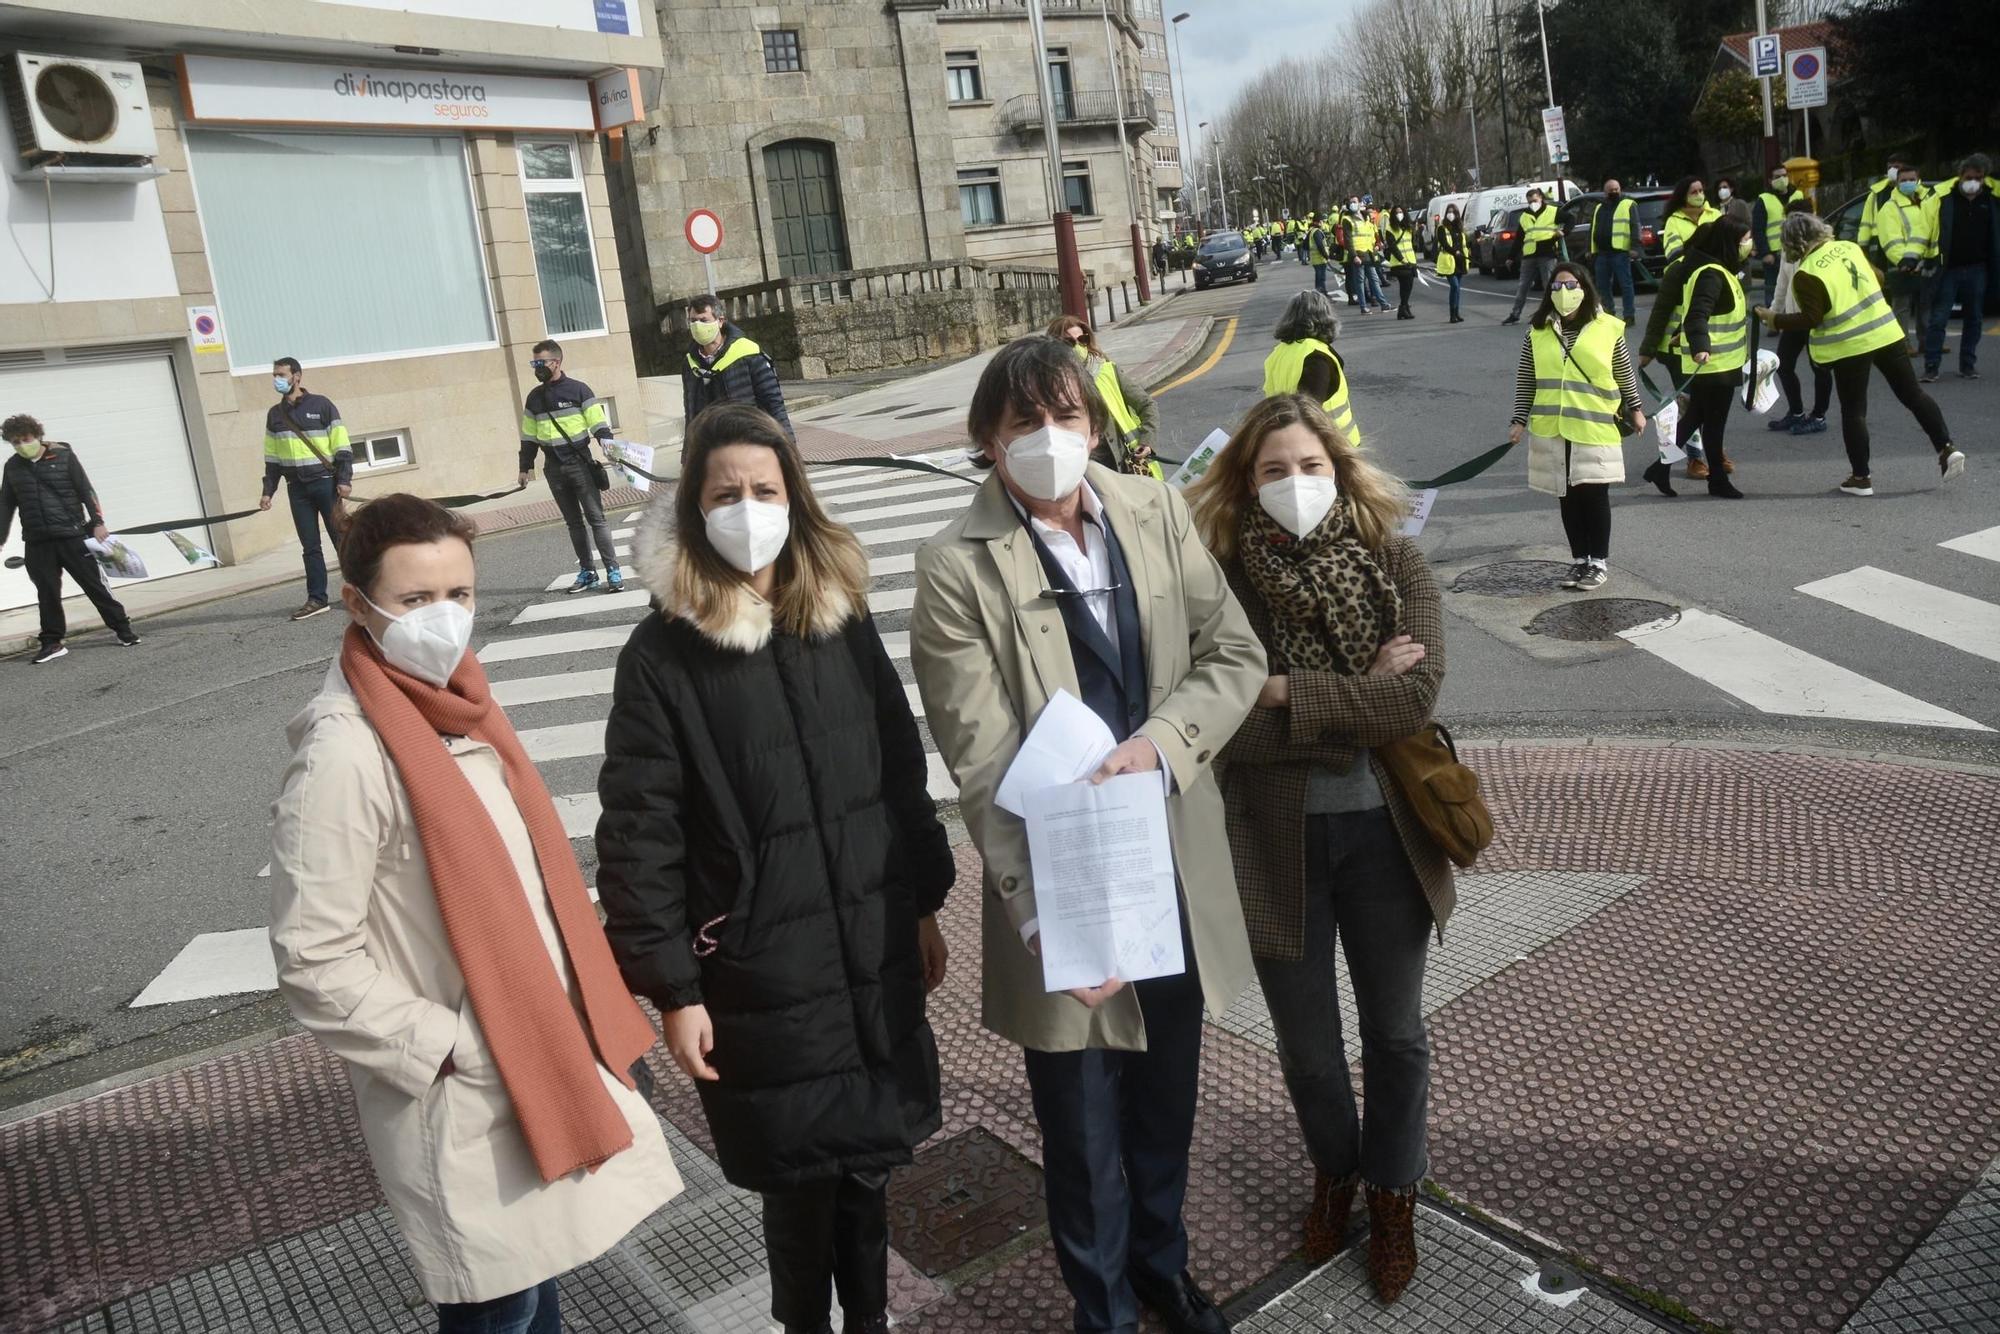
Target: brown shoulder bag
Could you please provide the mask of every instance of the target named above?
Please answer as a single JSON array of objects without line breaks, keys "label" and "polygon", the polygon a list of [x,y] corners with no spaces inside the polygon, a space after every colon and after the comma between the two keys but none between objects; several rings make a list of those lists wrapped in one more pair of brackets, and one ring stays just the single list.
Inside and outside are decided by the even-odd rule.
[{"label": "brown shoulder bag", "polygon": [[1477,774],[1459,761],[1451,735],[1444,726],[1433,721],[1412,735],[1375,749],[1421,823],[1455,864],[1462,868],[1472,866],[1479,852],[1491,843],[1494,831],[1492,816],[1482,797]]}]

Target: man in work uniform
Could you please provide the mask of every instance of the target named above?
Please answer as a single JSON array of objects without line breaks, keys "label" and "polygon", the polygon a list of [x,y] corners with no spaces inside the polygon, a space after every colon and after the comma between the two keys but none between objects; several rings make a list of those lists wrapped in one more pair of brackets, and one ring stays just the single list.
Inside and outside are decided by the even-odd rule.
[{"label": "man in work uniform", "polygon": [[295,621],[312,618],[329,610],[327,568],[319,533],[323,524],[337,551],[340,537],[339,503],[351,493],[352,455],[347,432],[335,405],[325,396],[308,392],[303,385],[301,364],[291,356],[273,362],[273,387],[280,399],[267,413],[264,440],[265,468],[259,509],[270,510],[281,477],[286,484],[292,517],[301,546],[307,585],[306,602],[290,616]]},{"label": "man in work uniform", "polygon": [[588,445],[592,435],[607,446],[613,439],[607,415],[587,384],[564,374],[562,349],[556,341],[544,339],[532,349],[531,369],[539,383],[527,393],[520,429],[519,480],[524,487],[530,481],[536,453],[543,454],[544,475],[568,529],[580,569],[576,579],[564,592],[575,595],[599,584],[590,553],[593,540],[604,565],[606,591],[621,592],[624,586]]},{"label": "man in work uniform", "polygon": [[1623,320],[1628,326],[1635,321],[1635,287],[1632,268],[1633,257],[1642,249],[1633,201],[1623,195],[1621,182],[1609,178],[1603,184],[1604,198],[1593,210],[1589,236],[1589,249],[1594,261],[1594,276],[1600,302],[1608,314],[1615,279],[1623,299]]},{"label": "man in work uniform", "polygon": [[1791,188],[1788,168],[1781,164],[1770,170],[1768,188],[1753,201],[1751,234],[1754,253],[1763,267],[1763,304],[1773,304],[1779,266],[1782,258],[1780,236],[1783,219],[1791,202],[1805,199],[1803,192]]},{"label": "man in work uniform", "polygon": [[1530,290],[1546,289],[1557,258],[1560,231],[1556,206],[1538,188],[1528,191],[1527,204],[1519,219],[1523,231],[1519,281],[1514,305],[1504,324],[1518,323]]},{"label": "man in work uniform", "polygon": [[1931,280],[1935,270],[1937,214],[1935,197],[1926,191],[1915,166],[1902,168],[1895,192],[1876,209],[1876,248],[1869,257],[1884,272],[1884,290],[1903,330],[1908,355],[1917,356],[1929,322]]},{"label": "man in work uniform", "polygon": [[690,302],[687,310],[690,340],[683,372],[684,423],[691,423],[701,410],[717,402],[753,403],[774,418],[789,435],[796,435],[788,416],[774,365],[757,343],[718,316],[718,298],[704,293]]},{"label": "man in work uniform", "polygon": [[1880,207],[1888,202],[1895,191],[1903,168],[1915,165],[1900,153],[1889,157],[1884,177],[1870,185],[1864,204],[1855,242],[1865,251],[1871,253],[1877,248],[1877,220]]}]

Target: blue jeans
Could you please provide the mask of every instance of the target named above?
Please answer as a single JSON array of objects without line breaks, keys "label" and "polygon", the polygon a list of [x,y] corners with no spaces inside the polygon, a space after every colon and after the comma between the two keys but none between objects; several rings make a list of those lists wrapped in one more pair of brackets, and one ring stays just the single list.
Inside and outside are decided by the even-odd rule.
[{"label": "blue jeans", "polygon": [[1313,264],[1314,276],[1314,284],[1317,291],[1323,295],[1327,294],[1327,264]]},{"label": "blue jeans", "polygon": [[1384,273],[1382,264],[1377,261],[1363,265],[1364,287],[1364,300],[1373,300],[1382,310],[1390,309],[1384,293],[1383,284]]},{"label": "blue jeans", "polygon": [[1924,352],[1925,370],[1934,372],[1940,365],[1946,332],[1954,302],[1963,302],[1964,310],[1958,358],[1961,374],[1976,369],[1976,349],[1981,335],[1987,271],[1983,264],[1943,268],[1938,275],[1932,297],[1929,327]]},{"label": "blue jeans", "polygon": [[1455,317],[1460,314],[1460,304],[1463,280],[1463,275],[1459,273],[1452,273],[1447,279],[1449,290],[1449,314]]},{"label": "blue jeans", "polygon": [[437,1309],[439,1334],[559,1334],[562,1328],[558,1281],[552,1277],[533,1288],[484,1302],[438,1304]]},{"label": "blue jeans", "polygon": [[332,517],[337,496],[334,478],[330,475],[313,481],[301,481],[294,477],[286,477],[288,499],[302,551],[309,601],[324,603],[328,601],[328,575],[319,530],[323,523],[330,538],[334,536]]},{"label": "blue jeans", "polygon": [[1594,261],[1594,283],[1597,288],[1600,307],[1608,313],[1613,290],[1612,282],[1615,277],[1623,292],[1623,318],[1629,322],[1635,320],[1635,290],[1629,251],[1615,251],[1596,255]]},{"label": "blue jeans", "polygon": [[1359,304],[1361,290],[1360,267],[1357,263],[1350,262],[1345,267],[1345,289],[1349,304]]}]

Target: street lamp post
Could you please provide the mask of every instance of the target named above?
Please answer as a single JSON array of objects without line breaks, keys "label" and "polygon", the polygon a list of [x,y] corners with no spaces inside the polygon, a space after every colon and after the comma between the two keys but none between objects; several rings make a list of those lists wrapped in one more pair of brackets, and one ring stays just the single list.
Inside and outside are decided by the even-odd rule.
[{"label": "street lamp post", "polygon": [[1064,312],[1080,318],[1087,315],[1087,299],[1076,241],[1073,216],[1066,207],[1055,106],[1049,72],[1041,0],[1027,0],[1047,152],[1057,262]]},{"label": "street lamp post", "polygon": [[[1541,47],[1544,64],[1547,99],[1546,106],[1552,109],[1557,106],[1553,91],[1552,70],[1549,57],[1543,0],[1535,0]],[[1555,196],[1553,202],[1559,207],[1564,201],[1564,185],[1563,170],[1565,163],[1552,152],[1551,156],[1555,182]]]},{"label": "street lamp post", "polygon": [[[1217,181],[1217,197],[1220,209],[1221,226],[1226,229],[1230,226],[1229,219],[1225,179],[1224,181],[1220,151],[1215,151],[1211,156],[1216,171]],[[1199,122],[1198,129],[1207,130],[1212,122]],[[1217,143],[1221,142],[1218,136]]]},{"label": "street lamp post", "polygon": [[[1145,243],[1141,228],[1136,177],[1138,164],[1136,160],[1137,148],[1127,140],[1123,110],[1119,57],[1114,41],[1108,0],[1101,9],[1111,75],[1115,119],[1128,198],[1128,208],[1135,284],[1142,305],[1150,303],[1149,272]],[[1126,157],[1129,148],[1133,158]]]},{"label": "street lamp post", "polygon": [[[1188,192],[1192,201],[1198,188],[1189,190],[1189,165],[1199,166],[1199,156],[1193,152],[1192,137],[1185,132],[1189,122],[1188,95],[1184,79],[1185,69],[1180,40],[1180,25],[1192,16],[1190,12],[1184,11],[1172,16],[1173,34],[1173,56],[1170,62],[1170,75],[1180,99],[1177,140],[1182,150],[1183,190]],[[1199,212],[1197,208],[1197,226],[1199,226]]]}]

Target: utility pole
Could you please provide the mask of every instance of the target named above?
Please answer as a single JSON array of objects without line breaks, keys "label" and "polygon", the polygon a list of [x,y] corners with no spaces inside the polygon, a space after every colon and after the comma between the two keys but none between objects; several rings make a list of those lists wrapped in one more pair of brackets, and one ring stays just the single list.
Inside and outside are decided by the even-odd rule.
[{"label": "utility pole", "polygon": [[[1199,157],[1194,151],[1188,90],[1185,85],[1185,65],[1180,42],[1180,25],[1192,16],[1190,12],[1184,11],[1171,16],[1174,58],[1170,63],[1170,77],[1179,93],[1181,104],[1181,111],[1177,127],[1177,140],[1181,148],[1182,160],[1183,189],[1195,206],[1197,231],[1200,226],[1198,194],[1200,190]],[[1192,190],[1188,186],[1190,161],[1197,169]],[[1173,73],[1177,65],[1179,73]]]},{"label": "utility pole", "polygon": [[[1766,75],[1759,78],[1762,109],[1763,136],[1762,141],[1764,166],[1766,177],[1777,166],[1778,152],[1775,134],[1772,86],[1772,76]],[[1761,37],[1769,35],[1765,0],[1756,0],[1757,33]]]},{"label": "utility pole", "polygon": [[[1111,75],[1115,117],[1127,192],[1131,242],[1135,282],[1142,306],[1150,302],[1149,275],[1150,266],[1141,227],[1136,180],[1137,169],[1136,146],[1128,144],[1123,111],[1119,53],[1113,41],[1113,31],[1110,16],[1111,5],[1106,0],[1101,9]],[[1134,156],[1130,161],[1126,155],[1129,148]]]},{"label": "utility pole", "polygon": [[1511,155],[1511,140],[1506,71],[1501,33],[1499,0],[1492,0],[1492,19],[1494,31],[1494,49],[1496,61],[1496,70],[1503,143],[1504,167],[1507,182],[1511,184],[1515,178]]},{"label": "utility pole", "polygon": [[[1558,106],[1553,93],[1552,68],[1549,57],[1543,4],[1543,0],[1535,0],[1544,66],[1548,108],[1553,109]],[[1552,152],[1551,159],[1555,183],[1555,197],[1552,203],[1559,208],[1564,201],[1563,186],[1563,175],[1564,161]],[[1565,150],[1562,157],[1567,157],[1565,134]]]},{"label": "utility pole", "polygon": [[1231,226],[1230,222],[1226,183],[1222,158],[1221,141],[1218,136],[1216,140],[1217,148],[1215,154],[1218,188],[1222,214],[1222,225],[1226,229]]},{"label": "utility pole", "polygon": [[1066,207],[1055,106],[1049,72],[1041,0],[1027,0],[1048,163],[1053,213],[1052,218],[1064,313],[1081,318],[1088,315],[1087,299],[1075,236],[1074,217]]},{"label": "utility pole", "polygon": [[1480,184],[1480,172],[1479,147],[1476,112],[1476,97],[1469,89],[1467,108],[1471,124],[1471,132],[1473,159],[1471,183],[1477,188]]}]

